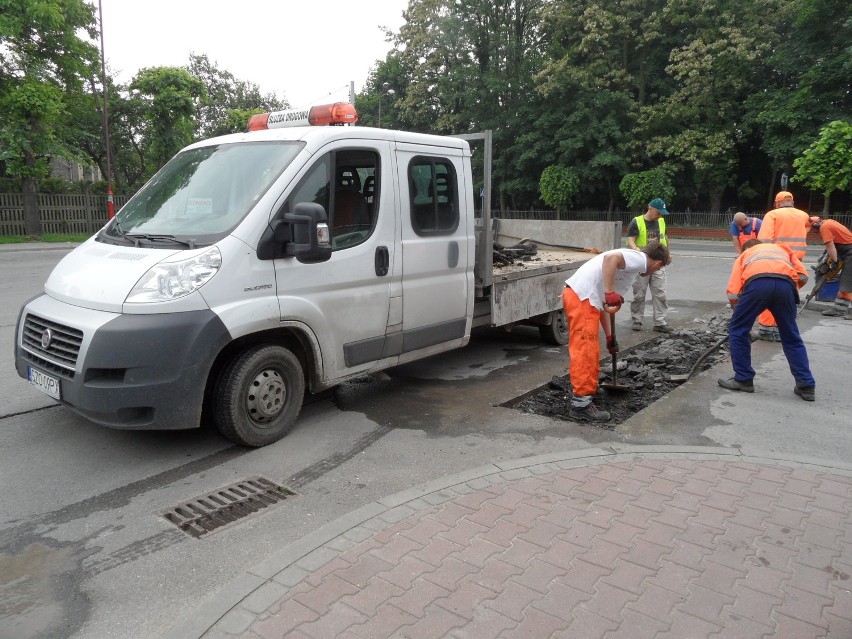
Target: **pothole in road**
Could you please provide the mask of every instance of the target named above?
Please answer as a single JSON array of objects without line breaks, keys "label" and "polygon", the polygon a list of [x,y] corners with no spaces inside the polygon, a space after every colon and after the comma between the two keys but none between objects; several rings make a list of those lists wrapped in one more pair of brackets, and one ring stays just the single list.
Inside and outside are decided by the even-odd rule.
[{"label": "pothole in road", "polygon": [[[727,339],[730,310],[720,314],[695,319],[693,326],[681,328],[618,353],[617,380],[619,385],[629,387],[628,391],[610,391],[605,397],[594,399],[596,406],[611,413],[611,420],[594,426],[610,430],[663,397],[680,385],[690,373],[694,376],[728,357],[729,352]],[[501,405],[524,412],[569,421],[570,399],[572,388],[568,375],[556,376],[547,384]],[[610,383],[612,379],[612,359],[608,357],[601,362],[600,383]]]}]

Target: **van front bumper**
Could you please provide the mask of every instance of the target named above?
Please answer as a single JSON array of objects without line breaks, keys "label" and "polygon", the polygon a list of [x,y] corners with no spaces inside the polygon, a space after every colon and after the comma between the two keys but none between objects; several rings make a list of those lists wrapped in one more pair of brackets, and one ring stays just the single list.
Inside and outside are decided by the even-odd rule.
[{"label": "van front bumper", "polygon": [[126,429],[186,429],[200,426],[202,406],[209,372],[217,355],[230,341],[230,335],[219,317],[211,310],[143,315],[118,314],[84,309],[63,303],[44,295],[30,302],[22,311],[15,342],[15,358],[18,374],[28,380],[30,367],[59,380],[60,402],[91,421],[111,427]]}]

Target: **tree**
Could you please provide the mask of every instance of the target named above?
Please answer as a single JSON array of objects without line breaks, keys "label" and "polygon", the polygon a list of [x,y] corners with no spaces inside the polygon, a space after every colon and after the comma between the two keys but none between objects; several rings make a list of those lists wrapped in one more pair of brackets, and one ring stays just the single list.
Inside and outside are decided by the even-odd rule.
[{"label": "tree", "polygon": [[804,154],[795,160],[793,164],[797,171],[792,180],[806,185],[825,194],[823,213],[828,215],[829,211],[831,193],[848,189],[852,183],[852,126],[849,122],[837,120],[824,127],[820,132],[819,138],[805,150]]},{"label": "tree", "polygon": [[656,198],[661,198],[665,201],[671,200],[675,195],[675,190],[672,184],[666,167],[660,167],[646,171],[628,174],[620,181],[619,189],[631,208],[637,209],[646,206],[648,202]]},{"label": "tree", "polygon": [[205,90],[203,97],[197,102],[197,112],[196,116],[197,136],[204,138],[246,130],[247,119],[240,123],[239,118],[245,113],[259,113],[290,108],[288,101],[279,99],[274,93],[262,95],[258,85],[235,78],[233,74],[225,70],[221,70],[205,55],[191,54],[187,71],[204,84]]},{"label": "tree", "polygon": [[92,75],[98,59],[97,50],[92,43],[83,39],[80,34],[87,34],[93,41],[97,34],[93,6],[83,0],[0,0],[0,114],[0,160],[4,160],[9,173],[22,179],[26,234],[40,236],[41,228],[37,202],[37,180],[49,174],[49,156],[60,155],[78,157],[79,151],[69,144],[71,123],[67,118],[67,98],[80,94],[84,79]]},{"label": "tree", "polygon": [[[852,109],[852,94],[849,90],[850,78],[849,43],[852,39],[852,21],[846,0],[794,0],[780,3],[767,17],[773,18],[764,30],[764,37],[772,46],[772,52],[766,61],[766,71],[761,74],[762,81],[753,86],[747,104],[750,116],[757,125],[760,136],[758,141],[775,173],[790,169],[795,158],[799,157],[818,135],[821,128],[834,120],[847,119]],[[774,175],[766,186],[766,204],[770,205],[777,187]]]},{"label": "tree", "polygon": [[556,209],[557,213],[570,206],[573,199],[579,190],[580,180],[576,172],[569,168],[558,166],[549,166],[542,173],[540,179],[540,190],[542,199],[547,205]]},{"label": "tree", "polygon": [[146,157],[148,173],[153,173],[166,163],[176,152],[193,141],[196,124],[195,120],[197,104],[205,95],[205,88],[203,82],[189,73],[186,69],[174,67],[155,67],[143,69],[135,76],[130,85],[131,92],[138,92],[138,98],[145,104],[144,127],[142,133],[143,143],[147,149]]},{"label": "tree", "polygon": [[399,88],[389,80],[396,92],[394,107],[402,121],[412,124],[415,130],[449,134],[491,129],[494,135],[494,163],[492,175],[502,208],[510,195],[509,186],[517,193],[535,196],[538,186],[532,174],[519,171],[517,162],[523,150],[515,146],[516,140],[529,126],[520,119],[521,111],[529,102],[533,87],[532,77],[540,66],[542,57],[540,16],[545,0],[410,0],[403,25],[395,39],[394,63],[411,75]]},{"label": "tree", "polygon": [[[763,69],[761,62],[772,52],[764,31],[764,16],[752,3],[741,0],[720,0],[711,4],[699,0],[684,0],[678,12],[670,17],[672,30],[680,29],[685,36],[671,51],[665,72],[674,80],[673,93],[645,109],[645,121],[650,133],[648,148],[658,158],[679,164],[687,170],[701,201],[709,201],[711,211],[719,211],[724,193],[736,184],[740,158],[738,145],[746,130],[746,101]],[[764,10],[771,10],[775,0],[767,0]]]},{"label": "tree", "polygon": [[529,139],[535,137],[536,154],[576,168],[580,174],[582,192],[587,201],[596,201],[612,210],[618,195],[617,185],[627,170],[647,168],[650,162],[645,133],[638,125],[640,110],[649,101],[654,101],[669,91],[670,80],[663,70],[668,42],[662,16],[666,3],[661,0],[632,0],[616,3],[606,0],[561,1],[553,3],[546,12],[542,30],[550,44],[546,63],[536,77],[538,92],[545,100],[544,108]]}]

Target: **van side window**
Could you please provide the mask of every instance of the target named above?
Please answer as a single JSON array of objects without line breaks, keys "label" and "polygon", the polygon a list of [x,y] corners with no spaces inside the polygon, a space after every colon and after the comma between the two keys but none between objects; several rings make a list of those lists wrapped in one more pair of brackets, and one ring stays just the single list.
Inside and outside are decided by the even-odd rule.
[{"label": "van side window", "polygon": [[375,151],[363,149],[348,149],[329,153],[320,158],[296,186],[288,200],[285,210],[292,210],[298,202],[313,202],[321,204],[327,211],[333,249],[341,249],[359,244],[366,240],[375,228],[379,198],[379,156]]},{"label": "van side window", "polygon": [[459,224],[457,179],[453,165],[448,159],[417,157],[409,163],[408,176],[412,227],[418,235],[448,235],[454,233]]}]

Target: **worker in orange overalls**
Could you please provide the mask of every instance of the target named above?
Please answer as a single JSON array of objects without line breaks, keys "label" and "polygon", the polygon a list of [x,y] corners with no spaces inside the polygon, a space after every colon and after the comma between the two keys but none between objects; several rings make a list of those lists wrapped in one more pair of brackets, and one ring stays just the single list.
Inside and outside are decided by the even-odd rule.
[{"label": "worker in orange overalls", "polygon": [[777,320],[784,353],[795,381],[794,393],[806,401],[815,401],[815,381],[810,370],[807,352],[796,322],[797,308],[799,300],[798,290],[808,281],[807,270],[791,249],[781,244],[765,244],[757,240],[751,240],[744,245],[744,251],[735,261],[727,289],[728,298],[733,308],[733,314],[729,323],[729,343],[734,376],[717,380],[721,387],[731,390],[753,393],[755,372],[751,364],[751,345],[749,331],[759,313],[769,308]]},{"label": "worker in orange overalls", "polygon": [[649,277],[672,261],[667,247],[658,241],[652,241],[638,250],[624,248],[607,251],[596,256],[585,263],[568,279],[562,297],[564,310],[568,323],[569,374],[573,390],[569,415],[571,419],[593,422],[607,422],[610,418],[609,412],[598,409],[592,401],[598,389],[600,366],[599,328],[603,327],[608,352],[615,354],[619,348],[611,333],[610,314],[617,313],[624,301],[624,295],[632,286],[637,276]]},{"label": "worker in orange overalls", "polygon": [[825,245],[830,267],[841,261],[844,262],[839,284],[839,292],[832,307],[821,313],[826,316],[842,316],[847,320],[852,320],[852,232],[839,222],[832,219],[825,219],[814,223],[813,227],[819,230],[820,236]]},{"label": "worker in orange overalls", "polygon": [[[761,242],[779,244],[790,248],[800,261],[805,257],[807,246],[807,235],[811,225],[810,214],[794,207],[793,195],[786,191],[780,191],[775,198],[775,208],[765,214],[757,237]],[[777,324],[775,319],[770,311],[766,309],[758,318],[758,331],[754,338],[769,341],[781,341]]]},{"label": "worker in orange overalls", "polygon": [[733,244],[738,254],[742,253],[742,246],[748,240],[757,238],[762,222],[759,218],[749,216],[743,212],[737,212],[733,217],[730,227],[730,232]]}]

